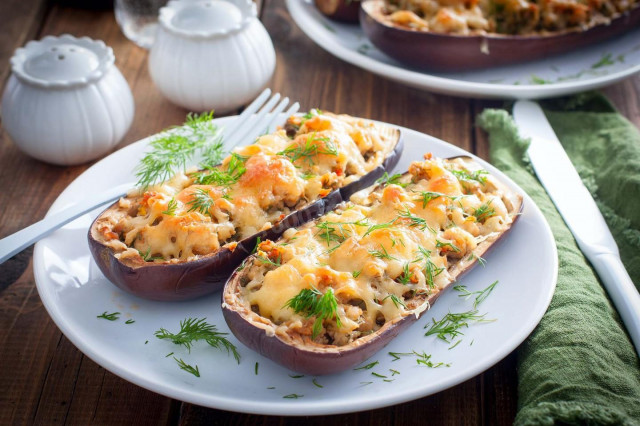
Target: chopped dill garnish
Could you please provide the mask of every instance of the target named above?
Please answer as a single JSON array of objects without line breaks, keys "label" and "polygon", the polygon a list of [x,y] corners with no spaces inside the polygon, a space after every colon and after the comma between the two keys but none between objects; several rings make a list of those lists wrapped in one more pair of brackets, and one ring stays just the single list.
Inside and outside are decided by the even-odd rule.
[{"label": "chopped dill garnish", "polygon": [[394,225],[395,221],[394,219],[393,221],[385,223],[370,225],[367,230],[363,235],[362,238],[364,238],[371,233],[377,230],[382,229],[386,229],[390,228]]},{"label": "chopped dill garnish", "polygon": [[467,311],[469,312],[455,313],[448,312],[441,320],[436,321],[434,317],[432,324],[428,324],[423,328],[427,329],[425,336],[435,335],[440,339],[451,344],[451,340],[456,337],[463,334],[461,328],[466,327],[467,329],[470,322],[487,322],[491,320],[484,320],[486,314],[478,314],[478,310]]},{"label": "chopped dill garnish", "polygon": [[197,377],[201,377],[200,376],[199,370],[197,364],[194,369],[194,367],[186,363],[181,359],[179,359],[175,357],[173,357],[173,358],[181,369],[190,373]]},{"label": "chopped dill garnish", "polygon": [[413,354],[412,352],[408,353],[390,352],[387,353],[394,358],[392,361],[393,362],[398,360],[403,356],[411,355]]},{"label": "chopped dill garnish", "polygon": [[162,214],[165,214],[170,216],[174,216],[177,208],[177,202],[174,197],[172,197],[167,206],[167,210],[163,211]]},{"label": "chopped dill garnish", "polygon": [[360,367],[354,368],[354,370],[367,370],[371,369],[380,363],[378,362],[380,361],[375,361]]},{"label": "chopped dill garnish", "polygon": [[397,309],[398,308],[401,306],[405,307],[406,309],[406,305],[397,295],[393,294],[390,294],[381,300],[383,301],[387,299],[389,297]]},{"label": "chopped dill garnish", "polygon": [[397,260],[396,258],[390,255],[382,244],[380,246],[380,250],[370,250],[368,251],[373,257],[382,259],[393,260]]},{"label": "chopped dill garnish", "polygon": [[468,256],[468,260],[471,260],[476,259],[478,263],[484,267],[486,265],[486,261],[483,257],[479,256],[478,257],[475,253],[471,253],[469,257]]},{"label": "chopped dill garnish", "polygon": [[197,153],[201,154],[205,163],[214,164],[218,163],[223,157],[223,145],[221,140],[219,128],[211,121],[213,117],[213,111],[201,114],[188,114],[184,125],[169,132],[165,132],[150,142],[150,148],[136,168],[135,172],[138,179],[137,186],[144,189],[159,182],[165,181],[178,172],[185,169],[188,161],[192,159]]},{"label": "chopped dill garnish", "polygon": [[[424,231],[428,226],[426,220],[422,218],[411,213],[408,207],[406,210],[399,213],[400,218],[408,219],[409,223],[409,227],[417,227],[420,231]],[[430,228],[431,232],[433,230]]]},{"label": "chopped dill garnish", "polygon": [[430,290],[435,288],[435,283],[434,281],[437,276],[444,271],[445,267],[438,267],[431,259],[431,255],[430,251],[419,245],[418,250],[418,254],[417,258],[414,262],[424,261],[425,263],[423,270],[427,286]]},{"label": "chopped dill garnish", "polygon": [[276,387],[272,386],[266,388],[270,390],[276,389]]},{"label": "chopped dill garnish", "polygon": [[448,350],[450,350],[454,348],[461,343],[462,339],[460,339],[456,341],[453,345],[448,348]]},{"label": "chopped dill garnish", "polygon": [[260,363],[256,362],[254,367],[254,371],[255,375],[258,375],[259,365],[259,364]]},{"label": "chopped dill garnish", "polygon": [[287,157],[293,163],[301,159],[305,161],[311,166],[313,163],[313,158],[321,154],[336,156],[338,155],[338,151],[329,138],[325,137],[317,137],[315,132],[308,136],[304,144],[304,145],[293,144],[277,154]]},{"label": "chopped dill garnish", "polygon": [[496,215],[495,209],[490,206],[491,201],[483,204],[473,211],[473,216],[475,216],[478,222],[482,222],[491,217]]},{"label": "chopped dill garnish", "polygon": [[107,310],[100,315],[97,316],[97,318],[105,319],[111,321],[115,321],[118,319],[119,319],[120,312],[107,313]]},{"label": "chopped dill garnish", "polygon": [[463,285],[457,285],[452,288],[461,293],[457,296],[467,298],[473,295],[476,295],[473,305],[474,309],[488,297],[498,283],[497,279],[496,281],[491,284],[486,288],[482,290],[471,292]]},{"label": "chopped dill garnish", "polygon": [[389,369],[389,370],[392,374],[392,376],[398,375],[401,373],[398,371],[393,369]]},{"label": "chopped dill garnish", "polygon": [[368,381],[364,382],[360,382],[361,387],[362,386],[366,386],[369,385],[373,383],[372,381]]},{"label": "chopped dill garnish", "polygon": [[225,349],[228,354],[232,354],[238,363],[240,362],[240,356],[235,346],[224,337],[229,333],[222,333],[217,331],[216,326],[206,322],[206,318],[199,319],[197,318],[186,318],[180,322],[180,331],[174,334],[163,328],[153,334],[159,339],[171,340],[175,344],[185,346],[190,353],[193,341],[204,340],[207,344],[220,350]]},{"label": "chopped dill garnish", "polygon": [[210,195],[208,190],[200,188],[196,188],[195,192],[193,194],[193,199],[187,203],[190,207],[188,212],[196,211],[204,215],[210,215],[210,208],[214,205],[215,201]]},{"label": "chopped dill garnish", "polygon": [[175,354],[174,353],[174,352],[171,352],[164,357],[166,358],[170,356]]},{"label": "chopped dill garnish", "polygon": [[405,285],[409,284],[409,283],[413,277],[413,273],[409,270],[409,263],[405,263],[403,266],[403,272],[397,277],[396,277],[395,281],[401,284]]},{"label": "chopped dill garnish", "polygon": [[387,172],[384,172],[383,176],[377,180],[376,179],[376,183],[383,185],[387,185],[394,184],[399,186],[403,188],[407,187],[410,183],[404,183],[400,182],[400,181],[403,176],[402,174],[395,174],[390,176]]},{"label": "chopped dill garnish", "polygon": [[371,372],[372,375],[380,378],[387,378],[387,376],[374,372]]},{"label": "chopped dill garnish", "polygon": [[305,395],[301,395],[293,393],[294,394],[291,394],[283,396],[283,398],[290,399],[297,399],[302,397]]},{"label": "chopped dill garnish", "polygon": [[353,270],[352,275],[354,279],[359,277],[362,272],[362,270],[358,271],[354,271]]},{"label": "chopped dill garnish", "polygon": [[142,251],[138,250],[139,255],[140,255],[145,262],[151,262],[154,260],[159,259],[163,259],[163,257],[161,256],[151,256],[151,248],[150,248],[145,252],[143,253]]},{"label": "chopped dill garnish", "polygon": [[411,191],[419,195],[420,196],[416,197],[416,201],[421,201],[423,206],[421,207],[426,208],[427,204],[432,200],[441,197],[448,197],[447,195],[440,193],[436,192],[424,191]]},{"label": "chopped dill garnish", "polygon": [[135,323],[135,320],[131,319],[127,319],[129,320],[125,321],[125,324],[130,324]]},{"label": "chopped dill garnish", "polygon": [[322,330],[322,325],[324,320],[328,320],[335,319],[337,327],[341,327],[341,322],[337,312],[338,304],[333,290],[330,286],[324,294],[315,288],[301,290],[299,294],[290,299],[284,306],[291,308],[294,312],[302,314],[307,318],[316,317],[312,331],[312,338],[315,339]]},{"label": "chopped dill garnish", "polygon": [[308,180],[316,176],[316,175],[308,171],[306,171],[300,175],[301,178],[305,180]]},{"label": "chopped dill garnish", "polygon": [[475,181],[484,184],[486,181],[486,175],[488,175],[488,171],[482,169],[471,172],[467,170],[455,170],[451,169],[453,170],[449,170],[458,180],[471,181]]},{"label": "chopped dill garnish", "polygon": [[443,248],[447,250],[445,251],[453,251],[457,253],[460,252],[460,249],[452,243],[443,242],[439,240],[436,239],[436,248]]},{"label": "chopped dill garnish", "polygon": [[274,260],[271,259],[271,258],[259,255],[255,257],[260,261],[268,265],[276,267],[280,267],[282,259],[281,260],[281,255],[277,255],[279,256]]},{"label": "chopped dill garnish", "polygon": [[315,386],[319,388],[323,388],[324,386],[319,384],[316,379],[315,377],[312,381],[312,382]]},{"label": "chopped dill garnish", "polygon": [[413,351],[413,354],[417,357],[416,361],[418,365],[423,365],[430,368],[436,368],[444,366],[449,368],[451,364],[442,362],[435,363],[431,361],[432,355],[428,354],[424,352],[420,353]]},{"label": "chopped dill garnish", "polygon": [[306,377],[303,375],[293,375],[289,374],[289,377],[295,379]]}]

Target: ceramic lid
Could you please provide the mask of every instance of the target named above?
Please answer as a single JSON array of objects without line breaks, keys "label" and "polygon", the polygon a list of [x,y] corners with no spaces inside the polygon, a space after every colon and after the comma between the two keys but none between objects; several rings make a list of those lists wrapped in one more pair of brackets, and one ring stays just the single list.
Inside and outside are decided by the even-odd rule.
[{"label": "ceramic lid", "polygon": [[256,5],[250,0],[203,0],[177,1],[173,0],[160,10],[159,22],[163,28],[177,35],[189,38],[211,38],[227,36],[240,31],[253,19],[257,16]]},{"label": "ceramic lid", "polygon": [[79,38],[66,34],[59,37],[48,36],[39,41],[30,41],[25,47],[17,49],[11,59],[12,71],[22,81],[42,87],[69,87],[83,85],[99,80],[115,61],[113,50],[102,42],[85,37]]}]

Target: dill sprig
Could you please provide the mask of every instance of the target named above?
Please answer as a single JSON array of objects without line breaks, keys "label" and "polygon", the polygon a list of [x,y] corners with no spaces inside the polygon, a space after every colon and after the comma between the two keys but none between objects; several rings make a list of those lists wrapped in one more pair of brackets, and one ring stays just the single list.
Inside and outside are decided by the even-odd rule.
[{"label": "dill sprig", "polygon": [[204,185],[213,185],[227,188],[236,183],[246,171],[245,164],[249,157],[243,156],[236,153],[232,153],[226,168],[226,170],[216,166],[204,167],[205,170],[193,174],[194,179],[194,183]]},{"label": "dill sprig", "polygon": [[197,318],[186,318],[180,322],[180,331],[177,333],[172,333],[167,330],[162,328],[154,333],[157,338],[170,340],[175,344],[185,346],[190,353],[193,341],[204,340],[211,346],[221,350],[223,349],[232,354],[238,363],[240,362],[240,356],[235,346],[225,338],[228,333],[222,333],[217,331],[216,326],[206,322],[206,318],[199,319]]},{"label": "dill sprig", "polygon": [[475,216],[478,222],[482,222],[491,217],[496,215],[495,209],[490,206],[491,201],[483,204],[473,211],[473,216]]},{"label": "dill sprig", "polygon": [[190,205],[189,212],[196,211],[204,215],[210,215],[210,208],[214,205],[215,201],[211,196],[208,190],[201,188],[196,188],[195,192],[192,195],[193,199],[186,204]]},{"label": "dill sprig", "polygon": [[443,248],[450,251],[453,251],[459,254],[460,250],[457,246],[452,243],[440,241],[441,240],[436,240],[436,248],[442,249]]},{"label": "dill sprig", "polygon": [[172,197],[167,206],[167,210],[163,211],[162,214],[165,214],[170,216],[174,216],[177,208],[177,202],[174,197]]},{"label": "dill sprig", "polygon": [[370,250],[368,251],[370,255],[376,258],[390,260],[397,260],[396,258],[388,253],[385,247],[381,244],[380,246],[380,250]]},{"label": "dill sprig", "polygon": [[432,200],[441,197],[446,197],[451,198],[442,193],[437,192],[423,191],[411,191],[417,194],[416,201],[421,201],[423,206],[421,207],[426,208],[427,204]]},{"label": "dill sprig", "polygon": [[360,367],[354,368],[354,370],[367,370],[371,369],[380,363],[378,362],[380,361],[374,361],[370,363]]},{"label": "dill sprig", "polygon": [[437,267],[431,259],[431,252],[420,245],[418,248],[417,257],[413,262],[419,262],[424,261],[425,263],[423,270],[427,286],[430,290],[435,288],[435,283],[434,281],[437,276],[444,271],[445,267]]},{"label": "dill sprig", "polygon": [[394,294],[390,294],[381,300],[383,301],[389,298],[390,298],[396,308],[398,308],[401,306],[405,308],[406,308],[406,304],[396,295]]},{"label": "dill sprig", "polygon": [[274,260],[266,256],[257,255],[256,258],[263,263],[276,267],[280,267],[281,265],[282,260],[281,255],[277,255],[279,256]]},{"label": "dill sprig", "polygon": [[478,310],[473,310],[471,311],[456,313],[447,313],[441,320],[437,321],[433,319],[433,323],[425,326],[426,331],[425,336],[435,335],[440,339],[451,344],[451,340],[456,337],[464,334],[461,330],[462,327],[468,328],[469,322],[487,322],[490,320],[485,320],[485,314],[478,314]]},{"label": "dill sprig", "polygon": [[145,262],[152,262],[157,259],[161,260],[164,257],[160,256],[152,256],[151,253],[151,248],[150,246],[146,252],[138,251],[139,254]]},{"label": "dill sprig", "polygon": [[401,274],[397,277],[396,277],[395,281],[399,283],[404,285],[408,285],[411,280],[413,276],[413,274],[409,269],[409,263],[405,263],[403,266],[403,270]]},{"label": "dill sprig", "polygon": [[403,176],[402,174],[396,174],[389,176],[388,172],[384,172],[384,173],[381,178],[380,178],[375,182],[377,183],[386,186],[386,185],[395,184],[402,187],[403,188],[407,187],[410,183],[404,183],[400,182]]},{"label": "dill sprig", "polygon": [[181,369],[184,370],[197,377],[200,377],[199,369],[197,365],[194,367],[188,364],[181,359],[179,359],[175,357],[173,357],[173,358]]},{"label": "dill sprig", "polygon": [[313,158],[321,154],[336,156],[338,155],[338,151],[329,138],[325,137],[317,137],[315,132],[309,135],[306,139],[304,145],[294,144],[279,152],[277,154],[287,157],[293,163],[301,159],[305,160],[309,165],[313,164]]},{"label": "dill sprig", "polygon": [[163,133],[150,142],[150,148],[136,168],[135,172],[138,179],[137,186],[145,189],[159,182],[165,181],[181,170],[186,169],[188,162],[198,153],[202,154],[204,164],[216,164],[223,158],[223,145],[221,140],[219,128],[211,121],[213,117],[213,111],[208,113],[187,115],[186,121],[182,127],[172,129]]},{"label": "dill sprig", "polygon": [[307,318],[316,317],[312,331],[312,338],[315,339],[321,331],[323,320],[328,320],[335,319],[337,327],[343,326],[337,313],[338,304],[333,290],[330,286],[324,294],[317,289],[313,287],[310,289],[302,289],[299,294],[288,300],[284,307],[291,308],[294,312],[302,314]]},{"label": "dill sprig", "polygon": [[409,224],[408,223],[409,227],[415,227],[422,231],[429,227],[430,230],[433,231],[428,225],[425,219],[415,215],[407,208],[399,213],[400,217],[408,220]]},{"label": "dill sprig", "polygon": [[[426,366],[430,368],[436,368],[444,366],[449,368],[451,364],[442,362],[434,362],[431,360],[432,356],[423,351],[422,354],[414,350],[411,352],[404,353],[396,352],[389,352],[388,354],[394,358],[391,362],[398,361],[401,357],[408,356],[416,356],[416,364]],[[394,370],[390,370],[391,372],[396,371]]]},{"label": "dill sprig", "polygon": [[301,395],[293,393],[291,394],[290,394],[283,396],[283,398],[290,399],[296,399],[304,397],[304,395]]},{"label": "dill sprig", "polygon": [[389,222],[371,225],[368,228],[364,234],[363,234],[362,238],[364,238],[371,233],[377,230],[382,229],[387,229],[393,227],[395,220]]},{"label": "dill sprig", "polygon": [[488,175],[488,171],[482,169],[471,172],[471,171],[465,169],[461,170],[456,170],[452,169],[448,170],[459,180],[468,181],[475,181],[484,184],[487,178],[486,175]]},{"label": "dill sprig", "polygon": [[97,316],[97,318],[105,319],[111,321],[115,321],[118,319],[119,319],[120,312],[107,313],[107,310],[100,315]]},{"label": "dill sprig", "polygon": [[474,309],[488,297],[499,282],[496,280],[486,288],[482,290],[471,292],[463,285],[457,285],[452,288],[462,294],[457,295],[460,297],[468,298],[476,294],[473,305]]}]

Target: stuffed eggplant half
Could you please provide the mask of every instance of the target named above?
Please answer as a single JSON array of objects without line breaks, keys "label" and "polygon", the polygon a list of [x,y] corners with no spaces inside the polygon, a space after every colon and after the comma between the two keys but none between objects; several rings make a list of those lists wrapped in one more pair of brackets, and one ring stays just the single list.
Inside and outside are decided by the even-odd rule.
[{"label": "stuffed eggplant half", "polygon": [[357,191],[370,185],[396,165],[403,149],[399,129],[353,117],[320,112],[316,110],[304,116],[291,116],[284,127],[273,133],[261,136],[251,145],[235,149],[220,165],[210,169],[180,173],[167,182],[128,195],[105,210],[93,223],[88,234],[90,250],[100,269],[111,282],[130,293],[149,299],[170,301],[194,298],[221,289],[229,275],[254,248],[258,240],[276,239],[288,228],[298,226],[329,211]]},{"label": "stuffed eggplant half", "polygon": [[256,253],[246,259],[230,278],[222,294],[222,306],[225,319],[233,334],[247,346],[294,371],[315,375],[335,373],[355,366],[371,356],[422,315],[448,286],[474,265],[483,254],[511,228],[522,208],[522,197],[505,186],[467,157],[446,160],[434,158],[427,154],[424,161],[412,163],[407,174],[394,176],[378,186],[360,192],[331,212],[296,229],[289,229],[279,241],[263,241],[257,247]]}]

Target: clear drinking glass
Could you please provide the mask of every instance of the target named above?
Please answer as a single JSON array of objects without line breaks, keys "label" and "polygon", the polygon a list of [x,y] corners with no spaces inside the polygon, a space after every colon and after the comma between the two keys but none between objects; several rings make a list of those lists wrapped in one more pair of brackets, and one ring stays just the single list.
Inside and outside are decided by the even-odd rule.
[{"label": "clear drinking glass", "polygon": [[153,43],[156,32],[159,11],[169,0],[115,0],[115,17],[122,31],[127,38],[145,49],[149,49]]}]

